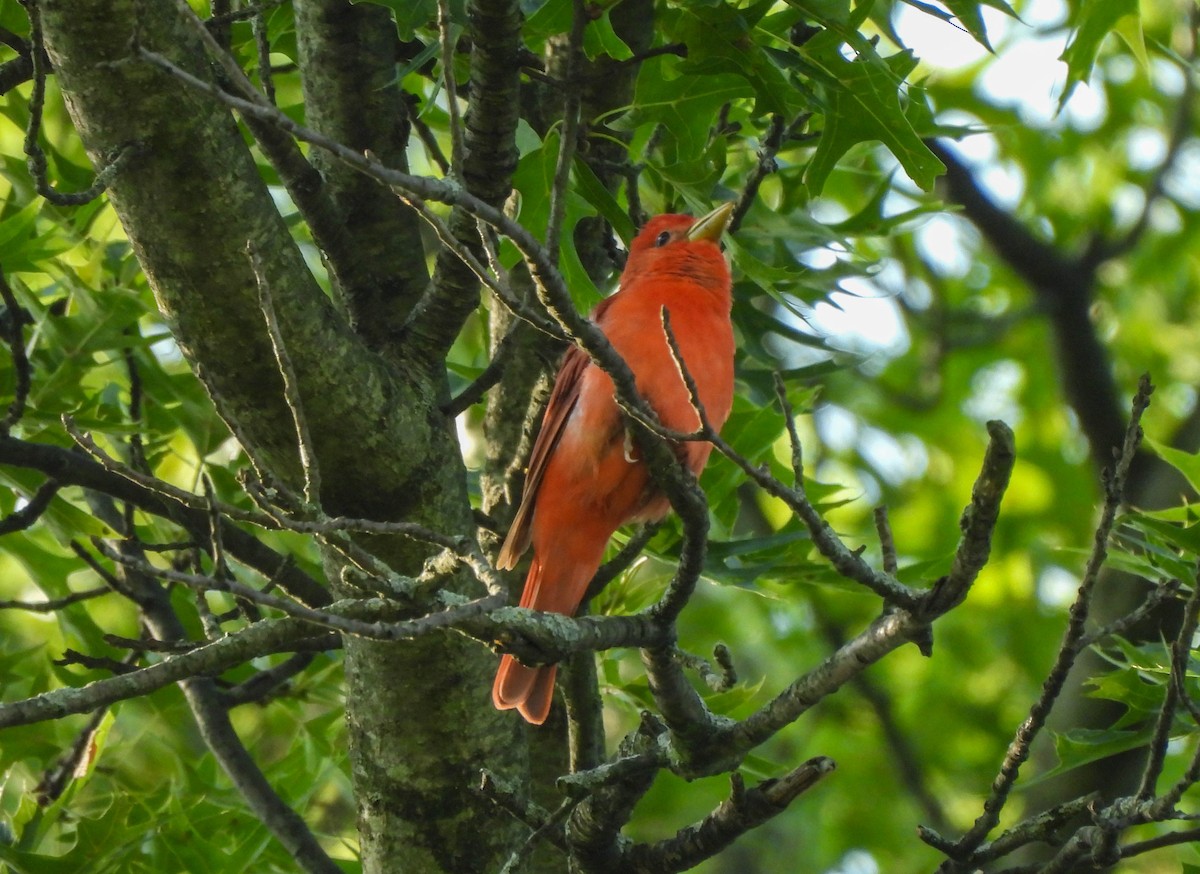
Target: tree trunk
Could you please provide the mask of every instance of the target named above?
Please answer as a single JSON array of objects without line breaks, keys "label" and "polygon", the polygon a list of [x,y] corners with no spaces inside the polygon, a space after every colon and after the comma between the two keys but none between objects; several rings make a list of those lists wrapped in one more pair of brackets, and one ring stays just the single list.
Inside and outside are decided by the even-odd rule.
[{"label": "tree trunk", "polygon": [[[415,521],[448,533],[473,531],[464,471],[452,425],[436,407],[446,390],[443,362],[413,345],[392,354],[405,366],[392,368],[357,335],[315,283],[275,206],[231,117],[220,104],[131,53],[131,36],[201,78],[210,70],[196,33],[173,3],[126,0],[46,0],[40,3],[48,51],[72,117],[94,163],[101,166],[120,145],[135,144],[139,155],[111,182],[111,199],[180,347],[212,395],[220,412],[262,473],[298,491],[303,481],[296,431],[258,300],[259,278],[268,287],[295,375],[322,481],[321,504],[328,513]],[[479,645],[449,635],[390,645],[349,638],[345,641],[346,703],[364,871],[495,871],[513,840],[511,820],[499,819],[475,789],[480,762],[505,770],[516,746],[515,721],[487,706],[493,658]],[[378,539],[370,545],[400,573],[416,575],[429,549],[407,541]],[[251,266],[248,244],[262,261],[260,278]]]}]

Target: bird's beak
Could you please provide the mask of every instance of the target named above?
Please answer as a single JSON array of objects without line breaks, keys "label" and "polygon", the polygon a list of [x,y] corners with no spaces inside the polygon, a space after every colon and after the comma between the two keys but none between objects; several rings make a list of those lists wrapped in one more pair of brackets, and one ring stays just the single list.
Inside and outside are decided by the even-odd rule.
[{"label": "bird's beak", "polygon": [[732,201],[720,205],[697,220],[688,229],[685,237],[688,241],[707,240],[715,243],[719,242],[730,221],[735,205]]}]

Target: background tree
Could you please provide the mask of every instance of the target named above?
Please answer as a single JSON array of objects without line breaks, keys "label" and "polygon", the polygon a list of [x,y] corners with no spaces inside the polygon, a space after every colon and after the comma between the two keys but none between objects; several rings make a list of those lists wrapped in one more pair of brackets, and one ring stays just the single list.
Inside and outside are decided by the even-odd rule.
[{"label": "background tree", "polygon": [[[1178,822],[1197,774],[1189,653],[1197,612],[1191,515],[1117,510],[1175,504],[1187,483],[1136,446],[1148,386],[1127,404],[1142,371],[1159,385],[1144,425],[1168,459],[1192,478],[1195,406],[1195,23],[1191,4],[826,3],[492,2],[194,4],[136,0],[0,3],[4,209],[0,213],[8,408],[0,444],[4,601],[0,603],[0,861],[17,871],[313,870],[440,871],[578,870],[971,870],[1041,845],[1047,870],[1090,869],[1128,856],[1172,870],[1194,834]],[[654,531],[625,532],[580,621],[521,615],[489,561],[511,515],[540,401],[564,342],[579,343],[616,377],[635,432],[680,515]],[[738,202],[727,251],[734,266],[740,391],[700,490],[680,470],[605,342],[582,318],[619,272],[623,244],[648,213],[706,210],[722,198]],[[493,644],[530,659],[567,659],[561,707],[538,732],[488,706]],[[1068,70],[1059,113],[1031,117],[993,84],[1032,33],[1059,44]],[[916,19],[965,32],[996,55],[930,76],[905,45]],[[1068,679],[1043,777],[1009,800],[1018,767]],[[778,816],[838,762],[837,774]]]}]

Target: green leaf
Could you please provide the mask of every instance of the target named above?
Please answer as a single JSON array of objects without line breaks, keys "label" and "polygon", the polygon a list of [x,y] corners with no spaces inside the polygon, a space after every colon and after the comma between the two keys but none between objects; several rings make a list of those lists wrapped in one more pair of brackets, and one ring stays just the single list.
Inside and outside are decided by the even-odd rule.
[{"label": "green leaf", "polygon": [[1059,108],[1065,105],[1076,85],[1089,77],[1102,43],[1109,34],[1120,29],[1121,36],[1131,45],[1139,58],[1146,57],[1141,35],[1140,18],[1140,5],[1138,0],[1100,0],[1100,2],[1082,2],[1078,4],[1073,34],[1060,59],[1067,64],[1068,72],[1066,86],[1059,101]]},{"label": "green leaf", "polygon": [[674,37],[688,46],[687,60],[682,68],[687,75],[730,74],[743,77],[753,90],[757,114],[772,113],[789,114],[799,110],[798,93],[774,59],[754,37],[753,26],[773,4],[773,0],[766,0],[748,8],[728,5],[685,4],[678,7],[680,17],[672,29]]},{"label": "green leaf", "polygon": [[660,146],[666,168],[674,166],[679,175],[691,174],[694,178],[705,175],[711,169],[702,163],[713,125],[722,106],[741,97],[751,96],[753,92],[744,77],[728,73],[713,73],[701,75],[683,75],[679,58],[657,57],[644,63],[638,77],[633,107],[610,123],[615,130],[634,131],[646,124],[660,130]]},{"label": "green leaf", "polygon": [[626,60],[633,57],[633,52],[625,42],[616,34],[611,21],[611,7],[605,9],[601,15],[590,22],[584,33],[584,51],[588,58],[593,60],[605,55],[619,61]]},{"label": "green leaf", "polygon": [[1195,491],[1200,491],[1200,454],[1190,453],[1177,449],[1147,436],[1143,438],[1145,445],[1163,460],[1182,474]]},{"label": "green leaf", "polygon": [[1079,767],[1134,749],[1145,744],[1150,738],[1152,728],[1148,726],[1138,730],[1088,729],[1076,729],[1060,734],[1054,734],[1055,750],[1058,762],[1055,767],[1022,784],[1027,788]]},{"label": "green leaf", "polygon": [[811,60],[821,71],[825,104],[824,127],[804,178],[811,196],[818,195],[836,164],[851,147],[866,141],[881,141],[895,156],[913,181],[924,190],[931,190],[935,179],[945,168],[916,133],[901,107],[899,92],[900,83],[915,65],[915,58],[907,50],[883,60],[870,46],[864,46],[851,61],[840,54],[841,41],[826,31],[805,44]]}]

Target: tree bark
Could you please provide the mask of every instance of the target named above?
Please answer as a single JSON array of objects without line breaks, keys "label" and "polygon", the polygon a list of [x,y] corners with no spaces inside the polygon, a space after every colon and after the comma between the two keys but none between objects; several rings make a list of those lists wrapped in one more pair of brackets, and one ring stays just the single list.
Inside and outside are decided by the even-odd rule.
[{"label": "tree bark", "polygon": [[[436,407],[446,390],[444,364],[412,349],[396,353],[405,366],[392,368],[355,333],[314,281],[274,204],[234,121],[223,107],[131,53],[131,39],[203,78],[210,70],[196,33],[173,3],[126,0],[42,0],[46,44],[72,117],[94,163],[102,165],[118,146],[135,143],[139,156],[114,178],[109,195],[178,343],[251,458],[263,473],[296,490],[303,479],[293,418],[258,301],[258,281],[263,279],[272,296],[322,476],[322,506],[329,513],[415,521],[448,533],[473,531],[465,474],[452,426]],[[347,713],[364,871],[495,871],[514,837],[507,819],[488,824],[494,812],[474,789],[479,762],[506,769],[516,727],[486,703],[493,658],[480,646],[449,636],[391,645],[346,639]],[[417,574],[429,550],[406,541],[379,538],[370,546],[401,573]],[[251,267],[248,243],[261,261],[261,277]]]}]

